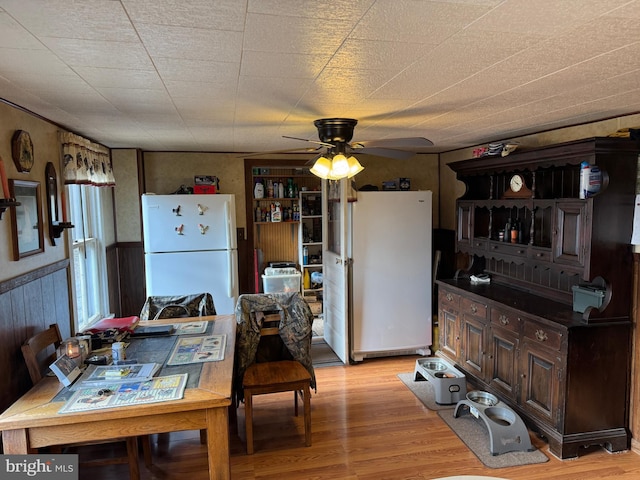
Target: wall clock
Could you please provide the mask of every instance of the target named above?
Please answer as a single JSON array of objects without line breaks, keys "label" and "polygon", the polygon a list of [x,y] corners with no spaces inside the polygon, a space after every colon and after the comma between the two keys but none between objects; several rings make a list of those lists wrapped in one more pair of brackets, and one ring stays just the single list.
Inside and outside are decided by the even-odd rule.
[{"label": "wall clock", "polygon": [[12,140],[12,156],[17,169],[20,172],[29,172],[33,166],[34,160],[33,144],[29,133],[23,130],[17,130],[14,134]]}]

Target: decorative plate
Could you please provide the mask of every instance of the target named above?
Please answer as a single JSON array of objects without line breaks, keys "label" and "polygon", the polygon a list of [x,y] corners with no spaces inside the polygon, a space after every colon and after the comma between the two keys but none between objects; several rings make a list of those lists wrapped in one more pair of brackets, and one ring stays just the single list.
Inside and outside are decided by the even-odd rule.
[{"label": "decorative plate", "polygon": [[34,160],[33,143],[28,132],[23,130],[17,130],[14,134],[12,140],[12,156],[17,169],[20,172],[29,172],[34,164]]}]

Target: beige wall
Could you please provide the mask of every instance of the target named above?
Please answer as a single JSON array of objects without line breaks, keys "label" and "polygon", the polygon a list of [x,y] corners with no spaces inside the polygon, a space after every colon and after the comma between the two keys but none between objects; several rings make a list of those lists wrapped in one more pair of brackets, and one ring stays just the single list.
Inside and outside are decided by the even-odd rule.
[{"label": "beige wall", "polygon": [[117,242],[137,242],[141,241],[141,222],[139,206],[137,149],[115,149],[111,151],[114,175],[116,181],[115,194],[115,216],[117,236]]},{"label": "beige wall", "polygon": [[[6,280],[66,258],[66,246],[64,241],[67,233],[63,233],[61,238],[56,240],[56,246],[52,246],[49,239],[48,224],[48,213],[46,208],[45,169],[47,162],[53,162],[58,176],[58,192],[62,185],[61,181],[60,152],[57,127],[39,118],[7,105],[0,102],[0,152],[8,178],[40,182],[42,209],[40,216],[43,227],[44,243],[44,252],[23,258],[18,261],[13,261],[13,238],[11,224],[13,217],[13,209],[9,209],[4,212],[0,221],[0,281]],[[29,173],[19,173],[14,164],[11,153],[11,141],[15,130],[25,130],[30,134],[34,147],[34,165]]]}]

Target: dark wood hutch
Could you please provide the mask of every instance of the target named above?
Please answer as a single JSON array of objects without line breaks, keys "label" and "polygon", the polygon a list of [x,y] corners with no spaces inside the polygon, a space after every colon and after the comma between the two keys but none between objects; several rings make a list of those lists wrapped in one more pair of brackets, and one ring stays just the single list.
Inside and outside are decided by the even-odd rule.
[{"label": "dark wood hutch", "polygon": [[[580,447],[601,444],[611,451],[629,449],[629,380],[631,361],[632,259],[631,242],[639,143],[621,138],[593,138],[529,150],[516,151],[507,156],[487,156],[448,164],[466,186],[466,193],[457,200],[456,249],[470,258],[468,267],[458,272],[453,280],[438,280],[439,354],[453,361],[466,375],[473,387],[494,393],[522,416],[525,422],[548,440],[551,452],[561,458],[578,457]],[[590,198],[580,199],[580,166],[583,161],[603,171],[601,191]],[[573,286],[594,285],[603,296],[600,306],[590,306],[582,313],[574,312]],[[511,191],[510,182],[515,174],[524,180],[523,194]],[[491,284],[474,284],[469,276],[484,273],[490,275]],[[518,224],[513,242],[504,226]]]}]

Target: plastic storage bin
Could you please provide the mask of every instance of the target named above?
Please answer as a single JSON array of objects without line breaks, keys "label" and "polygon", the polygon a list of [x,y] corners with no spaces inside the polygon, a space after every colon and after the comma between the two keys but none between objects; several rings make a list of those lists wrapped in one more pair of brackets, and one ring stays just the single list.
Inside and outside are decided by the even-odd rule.
[{"label": "plastic storage bin", "polygon": [[286,269],[291,273],[281,274],[274,274],[273,270],[284,270],[282,269],[270,269],[270,274],[262,275],[264,293],[298,292],[300,291],[301,273],[295,270],[294,268],[292,273],[290,268]]}]

